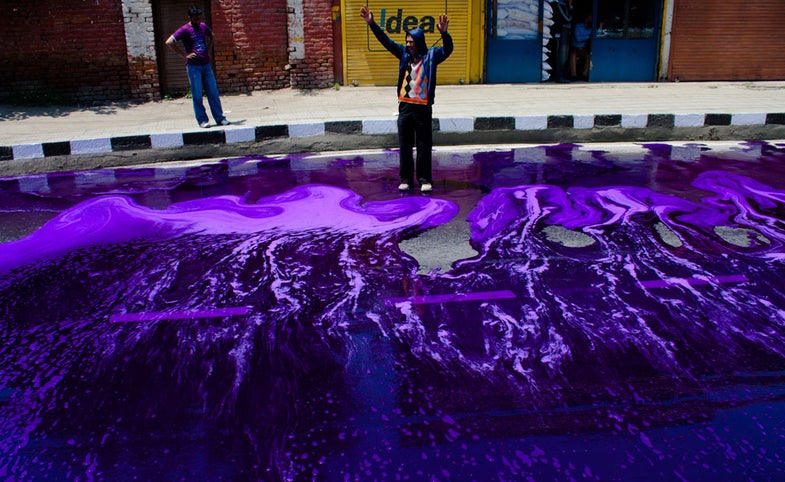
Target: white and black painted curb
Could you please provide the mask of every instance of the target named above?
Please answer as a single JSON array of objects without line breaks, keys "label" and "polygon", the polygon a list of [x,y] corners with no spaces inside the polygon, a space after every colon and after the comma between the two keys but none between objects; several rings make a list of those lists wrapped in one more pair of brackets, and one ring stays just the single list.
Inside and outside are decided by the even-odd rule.
[{"label": "white and black painted curb", "polygon": [[[274,139],[295,139],[337,134],[372,136],[393,134],[397,133],[396,118],[381,120],[343,121],[286,124],[249,127],[233,127],[181,133],[164,133],[12,145],[0,145],[0,161],[28,159],[40,159],[59,156],[101,155],[129,151],[168,149],[191,146],[222,145],[262,142]],[[443,118],[435,119],[434,128],[436,132],[463,134],[490,132],[537,132],[573,129],[577,131],[597,129],[641,129],[658,128],[665,129],[746,126],[785,126],[785,113],[677,113],[671,114],[536,115],[513,117],[487,117]]]}]

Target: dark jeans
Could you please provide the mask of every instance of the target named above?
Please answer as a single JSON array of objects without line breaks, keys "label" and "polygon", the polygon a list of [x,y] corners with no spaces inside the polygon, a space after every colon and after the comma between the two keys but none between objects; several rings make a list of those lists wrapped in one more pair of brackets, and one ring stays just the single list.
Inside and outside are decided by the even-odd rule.
[{"label": "dark jeans", "polygon": [[411,184],[414,179],[414,168],[413,149],[416,143],[416,170],[417,178],[420,184],[431,183],[432,155],[432,107],[428,105],[421,105],[399,102],[399,113],[397,123],[400,154],[400,181]]},{"label": "dark jeans", "polygon": [[209,121],[203,102],[203,91],[207,93],[208,102],[214,119],[217,125],[225,118],[223,113],[216,80],[210,63],[205,65],[187,65],[187,72],[191,88],[193,108],[198,125]]}]

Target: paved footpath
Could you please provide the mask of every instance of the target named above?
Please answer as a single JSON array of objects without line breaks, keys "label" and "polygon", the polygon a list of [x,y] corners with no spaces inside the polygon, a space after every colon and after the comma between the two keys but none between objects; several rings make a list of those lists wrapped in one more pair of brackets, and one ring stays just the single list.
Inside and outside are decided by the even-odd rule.
[{"label": "paved footpath", "polygon": [[[306,91],[287,89],[221,96],[231,126],[200,129],[194,119],[188,98],[139,104],[117,103],[93,107],[24,107],[0,105],[0,176],[115,166],[204,157],[395,147],[396,100],[394,87],[349,87]],[[436,143],[442,145],[472,144],[634,141],[785,139],[785,81],[760,82],[511,84],[439,85],[434,110]]]}]

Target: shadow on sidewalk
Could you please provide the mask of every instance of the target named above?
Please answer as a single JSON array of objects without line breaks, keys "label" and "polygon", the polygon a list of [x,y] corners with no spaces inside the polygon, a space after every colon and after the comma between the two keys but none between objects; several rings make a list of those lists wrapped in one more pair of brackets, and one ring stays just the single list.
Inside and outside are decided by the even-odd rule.
[{"label": "shadow on sidewalk", "polygon": [[121,111],[141,105],[142,103],[122,102],[93,106],[65,106],[61,105],[41,106],[31,106],[8,104],[0,104],[0,121],[18,121],[27,119],[43,117],[56,118],[65,117],[75,112],[83,112],[88,111],[100,115],[114,115]]}]

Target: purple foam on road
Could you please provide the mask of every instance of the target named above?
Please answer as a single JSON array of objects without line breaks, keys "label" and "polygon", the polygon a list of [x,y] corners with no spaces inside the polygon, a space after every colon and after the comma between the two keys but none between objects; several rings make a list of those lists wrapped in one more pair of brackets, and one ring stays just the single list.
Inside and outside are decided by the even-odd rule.
[{"label": "purple foam on road", "polygon": [[393,306],[402,303],[409,302],[416,305],[445,303],[488,300],[507,299],[512,299],[517,296],[510,290],[500,290],[498,291],[491,291],[467,293],[442,294],[438,295],[427,295],[398,298],[390,298],[384,301],[387,306]]},{"label": "purple foam on road", "polygon": [[131,198],[116,195],[100,197],[86,201],[61,214],[24,239],[0,245],[0,272],[5,271],[37,261],[50,259],[87,247],[118,244],[135,240],[160,241],[191,234],[206,235],[239,234],[252,234],[275,230],[280,233],[314,231],[387,234],[414,228],[425,229],[446,223],[458,213],[458,206],[447,200],[416,196],[385,201],[363,203],[361,197],[350,190],[323,185],[310,184],[296,187],[284,193],[259,200],[253,205],[236,196],[221,196],[176,203],[160,211],[136,204]]},{"label": "purple foam on road", "polygon": [[250,311],[250,307],[231,307],[227,308],[218,308],[203,310],[181,310],[157,312],[123,313],[115,314],[110,317],[110,321],[115,323],[126,322],[140,322],[169,320],[211,318],[215,318],[247,315]]},{"label": "purple foam on road", "polygon": [[[368,199],[395,198],[371,203],[347,189],[305,184],[272,197],[300,179],[332,179],[329,174],[301,171],[283,184],[274,170],[212,192],[246,192],[253,205],[233,196],[208,197],[151,210],[118,195],[79,204],[23,241],[0,246],[0,472],[8,478],[31,480],[68,472],[74,478],[116,479],[151,467],[159,473],[206,479],[354,478],[381,479],[395,467],[451,479],[466,473],[494,473],[505,479],[576,478],[575,466],[587,478],[626,480],[649,473],[652,452],[663,462],[663,471],[680,471],[686,457],[711,461],[715,473],[741,477],[747,467],[761,468],[764,479],[782,472],[774,457],[761,461],[781,440],[781,404],[768,404],[779,387],[785,360],[785,263],[784,192],[729,174],[707,173],[689,190],[693,165],[659,166],[642,176],[635,168],[592,169],[558,149],[564,170],[550,162],[530,168],[501,153],[483,156],[475,171],[440,171],[446,179],[467,179],[466,187],[445,182],[444,200],[367,189]],[[447,220],[476,206],[470,218],[477,255],[454,264],[450,272],[417,277],[415,261],[396,245],[400,238]],[[782,169],[761,172],[749,164],[738,169],[780,182]],[[759,244],[728,243],[717,225]],[[619,469],[612,452],[626,451],[635,470]],[[465,241],[444,230],[445,251]],[[700,478],[707,468],[696,464],[684,478]],[[367,163],[363,178],[385,179]],[[587,459],[587,443],[602,439]],[[756,382],[739,382],[748,373]]]},{"label": "purple foam on road", "polygon": [[748,281],[747,277],[743,275],[726,275],[724,276],[717,276],[712,279],[696,278],[674,278],[655,280],[647,280],[638,282],[639,286],[646,288],[665,288],[673,286],[677,286],[687,284],[691,286],[710,284],[711,283],[739,283]]},{"label": "purple foam on road", "polygon": [[696,188],[707,191],[707,196],[696,202],[657,192],[646,187],[626,186],[608,186],[599,188],[567,187],[548,185],[527,185],[498,188],[481,200],[467,218],[472,226],[472,241],[482,244],[495,237],[520,219],[540,219],[547,224],[561,225],[570,230],[593,228],[621,223],[635,215],[652,213],[672,229],[676,225],[687,225],[709,231],[718,226],[743,226],[751,220],[769,236],[775,237],[780,233],[768,231],[764,226],[776,224],[779,220],[768,212],[785,203],[785,193],[747,177],[723,171],[708,171],[700,174],[692,184]]}]

